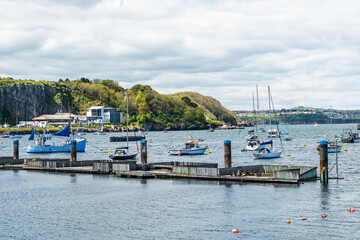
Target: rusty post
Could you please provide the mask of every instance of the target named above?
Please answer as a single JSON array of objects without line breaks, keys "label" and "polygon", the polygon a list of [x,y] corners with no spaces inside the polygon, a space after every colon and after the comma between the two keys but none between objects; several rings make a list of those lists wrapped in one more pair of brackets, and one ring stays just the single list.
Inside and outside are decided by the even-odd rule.
[{"label": "rusty post", "polygon": [[225,140],[224,143],[224,162],[225,168],[230,168],[231,166],[231,141],[229,140]]},{"label": "rusty post", "polygon": [[71,140],[71,157],[70,161],[76,161],[77,159],[77,152],[76,147],[77,143],[76,140]]},{"label": "rusty post", "polygon": [[13,159],[15,160],[19,159],[19,140],[13,140]]},{"label": "rusty post", "polygon": [[143,139],[140,141],[140,145],[141,159],[141,164],[146,164],[147,162],[147,140]]},{"label": "rusty post", "polygon": [[328,184],[328,142],[324,140],[323,140],[319,142],[320,146],[319,145],[320,155],[320,180],[322,184]]}]

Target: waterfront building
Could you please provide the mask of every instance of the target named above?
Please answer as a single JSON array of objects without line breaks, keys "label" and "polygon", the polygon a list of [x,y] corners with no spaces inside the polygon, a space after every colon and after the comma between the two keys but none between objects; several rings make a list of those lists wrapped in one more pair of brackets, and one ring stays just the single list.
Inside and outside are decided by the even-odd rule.
[{"label": "waterfront building", "polygon": [[121,124],[122,122],[123,116],[122,112],[121,112],[114,108],[112,108],[101,106],[94,106],[90,107],[87,113],[87,116],[88,122],[99,124]]}]

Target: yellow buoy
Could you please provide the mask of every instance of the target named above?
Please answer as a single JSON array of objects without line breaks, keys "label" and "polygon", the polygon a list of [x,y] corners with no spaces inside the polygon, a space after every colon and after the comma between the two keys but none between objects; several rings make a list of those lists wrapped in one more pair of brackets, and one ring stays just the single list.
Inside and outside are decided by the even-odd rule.
[{"label": "yellow buoy", "polygon": [[152,141],[149,142],[152,143]]},{"label": "yellow buoy", "polygon": [[289,224],[292,222],[289,220],[286,222]]},{"label": "yellow buoy", "polygon": [[287,156],[292,156],[289,154],[289,153],[285,155]]},{"label": "yellow buoy", "polygon": [[213,152],[212,151],[208,151],[209,154]]},{"label": "yellow buoy", "polygon": [[348,151],[348,149],[346,148],[344,148],[344,151]]},{"label": "yellow buoy", "polygon": [[110,153],[109,151],[108,155],[112,155],[111,151]]},{"label": "yellow buoy", "polygon": [[1,145],[3,142],[0,142]]},{"label": "yellow buoy", "polygon": [[306,144],[303,144],[303,146],[306,146]]}]

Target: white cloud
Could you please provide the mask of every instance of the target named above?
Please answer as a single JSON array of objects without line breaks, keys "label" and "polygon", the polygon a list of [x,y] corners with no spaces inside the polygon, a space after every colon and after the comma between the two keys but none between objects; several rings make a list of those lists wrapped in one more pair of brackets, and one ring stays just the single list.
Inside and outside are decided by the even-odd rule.
[{"label": "white cloud", "polygon": [[150,85],[161,93],[168,93],[191,90],[217,98],[227,107],[233,109],[252,109],[251,92],[255,91],[255,85],[260,84],[261,101],[266,105],[266,86],[271,84],[275,104],[279,107],[291,107],[300,105],[320,107],[349,108],[358,108],[358,101],[360,50],[360,2],[353,0],[343,2],[332,0],[311,1],[260,0],[247,1],[241,0],[176,0],[172,1],[158,0],[149,0],[57,1],[44,0],[30,1],[20,0],[16,1],[0,0],[2,11],[0,18],[0,76],[11,76],[15,78],[57,80],[61,78],[75,79],[81,77],[111,79],[119,81],[123,86],[128,87],[138,83]]}]

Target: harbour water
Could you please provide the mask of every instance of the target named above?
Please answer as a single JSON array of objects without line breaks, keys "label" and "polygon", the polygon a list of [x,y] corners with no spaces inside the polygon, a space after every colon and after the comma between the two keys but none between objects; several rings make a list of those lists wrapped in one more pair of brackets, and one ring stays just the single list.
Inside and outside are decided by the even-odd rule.
[{"label": "harbour water", "polygon": [[[172,180],[154,179],[144,180],[119,178],[112,175],[65,174],[27,171],[0,171],[0,239],[201,239],[358,239],[360,232],[360,190],[358,186],[360,178],[360,143],[342,145],[349,151],[339,153],[339,176],[345,178],[341,180],[329,180],[328,186],[322,186],[319,181],[307,182],[301,185],[261,184],[235,184],[187,180]],[[342,133],[344,129],[350,128],[355,129],[356,124],[348,125],[319,125],[315,127],[311,125],[280,126],[282,132],[290,132],[291,142],[284,142],[284,150],[292,156],[269,160],[255,160],[251,153],[241,151],[245,146],[244,137],[249,129],[239,130],[215,130],[215,132],[199,131],[151,132],[147,134],[149,162],[172,161],[216,162],[223,167],[223,140],[228,139],[232,141],[232,166],[259,164],[274,164],[319,166],[319,155],[316,149],[319,140],[331,138]],[[108,159],[108,152],[127,143],[109,143],[109,136],[122,134],[114,133],[105,135],[86,135],[88,145],[85,153],[78,153],[78,160]],[[204,137],[202,144],[207,145],[212,153],[202,156],[169,156],[167,151],[172,148],[181,148],[190,135],[195,139]],[[27,138],[23,137],[20,141],[20,158],[51,157],[62,158],[69,157],[68,153],[48,154],[26,154]],[[0,155],[12,155],[12,139],[0,139]],[[335,164],[335,154],[332,153],[329,157],[329,169]],[[351,207],[359,210],[352,214],[347,211]],[[239,228],[240,233],[235,234],[230,231],[234,228]],[[129,142],[130,147],[136,149],[136,142]],[[335,176],[334,168],[329,176]],[[279,142],[274,140],[275,145],[279,146]],[[322,219],[321,214],[329,216]],[[292,224],[286,224],[287,219]]]}]

